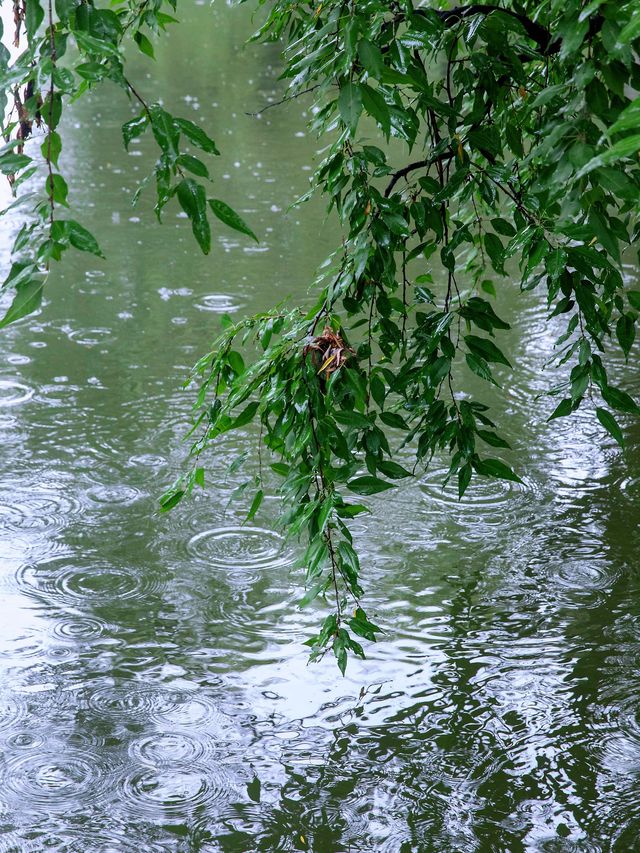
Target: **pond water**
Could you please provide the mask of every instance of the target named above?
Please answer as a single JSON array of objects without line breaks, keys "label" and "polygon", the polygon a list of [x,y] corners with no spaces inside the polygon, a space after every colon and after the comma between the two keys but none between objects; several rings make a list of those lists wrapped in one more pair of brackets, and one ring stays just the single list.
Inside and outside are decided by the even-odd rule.
[{"label": "pond water", "polygon": [[[161,95],[172,111],[203,120],[224,153],[215,163],[215,193],[237,207],[262,238],[259,247],[219,228],[211,258],[199,257],[187,223],[169,208],[162,228],[154,222],[150,195],[132,210],[131,195],[154,155],[149,139],[122,151],[119,127],[133,113],[121,91],[106,87],[75,108],[63,129],[64,163],[78,217],[97,234],[109,261],[68,258],[48,286],[49,301],[40,314],[1,333],[0,410],[3,450],[0,486],[0,853],[50,850],[65,853],[316,850],[441,853],[640,850],[640,571],[640,427],[629,421],[624,455],[589,414],[545,424],[554,402],[534,398],[551,380],[540,375],[554,343],[541,299],[505,281],[498,306],[514,324],[504,346],[519,370],[502,376],[507,391],[500,409],[525,486],[480,481],[460,503],[440,487],[442,467],[376,503],[374,516],[357,526],[369,611],[388,633],[340,678],[332,659],[309,667],[303,641],[321,618],[320,610],[299,611],[301,575],[274,526],[277,505],[270,500],[250,527],[242,527],[243,507],[226,504],[238,478],[224,473],[235,455],[255,447],[255,435],[226,444],[209,461],[209,489],[167,516],[156,514],[157,498],[181,466],[191,396],[180,389],[189,368],[218,332],[220,315],[257,311],[291,295],[304,296],[315,269],[334,244],[335,232],[318,205],[287,213],[287,206],[306,189],[315,149],[301,101],[248,116],[279,95],[277,46],[241,46],[252,27],[249,8],[184,3],[184,20],[159,51],[157,64],[135,59],[135,78],[150,100]],[[3,222],[0,246],[5,251],[17,221]],[[626,388],[640,392],[637,375],[627,373]]]}]

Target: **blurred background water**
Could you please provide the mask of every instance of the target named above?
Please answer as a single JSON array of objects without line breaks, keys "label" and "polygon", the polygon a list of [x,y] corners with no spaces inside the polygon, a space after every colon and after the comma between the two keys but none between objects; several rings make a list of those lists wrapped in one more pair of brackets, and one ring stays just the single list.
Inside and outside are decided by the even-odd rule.
[{"label": "blurred background water", "polygon": [[[134,113],[123,94],[109,83],[72,109],[63,126],[63,164],[79,219],[98,236],[108,261],[69,256],[50,282],[43,312],[1,333],[0,416],[3,451],[0,487],[0,853],[47,850],[92,853],[140,851],[435,851],[640,851],[639,573],[640,427],[626,423],[627,451],[623,455],[588,411],[547,425],[554,401],[532,402],[551,380],[540,373],[555,340],[541,298],[504,281],[497,308],[514,326],[502,340],[517,371],[502,373],[506,391],[500,412],[524,486],[482,480],[460,501],[440,486],[444,461],[418,481],[376,501],[374,516],[356,525],[370,612],[388,632],[363,661],[351,661],[344,680],[331,660],[309,667],[303,641],[322,615],[297,608],[302,579],[273,524],[277,507],[270,500],[250,527],[242,527],[243,509],[226,503],[237,481],[225,472],[231,458],[256,446],[254,434],[226,441],[209,461],[209,489],[167,516],[156,515],[157,497],[180,469],[192,397],[180,389],[190,366],[217,335],[221,313],[241,316],[293,295],[304,299],[316,268],[335,244],[336,232],[318,204],[287,212],[288,205],[306,189],[316,150],[301,100],[248,116],[280,96],[278,46],[242,46],[252,29],[251,9],[196,3],[182,7],[183,23],[161,44],[156,65],[136,58],[134,77],[150,101],[160,96],[172,112],[202,121],[223,152],[214,164],[215,194],[235,206],[262,238],[258,246],[219,226],[210,258],[199,256],[187,222],[170,206],[162,228],[154,222],[150,193],[132,210],[131,196],[156,155],[149,138],[122,149],[119,126]],[[4,264],[17,219],[3,220],[0,241]],[[625,388],[639,393],[638,375],[627,369]],[[472,379],[464,391],[487,395]]]}]

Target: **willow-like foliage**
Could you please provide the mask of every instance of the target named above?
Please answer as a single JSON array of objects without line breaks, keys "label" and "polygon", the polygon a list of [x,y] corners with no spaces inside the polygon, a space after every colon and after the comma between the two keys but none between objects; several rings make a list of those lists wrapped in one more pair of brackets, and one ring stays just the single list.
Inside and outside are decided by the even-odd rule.
[{"label": "willow-like foliage", "polygon": [[[191,468],[165,493],[160,506],[168,511],[205,480],[205,454],[220,436],[258,421],[260,473],[243,484],[254,491],[247,518],[255,516],[274,474],[281,479],[284,531],[304,542],[305,606],[320,597],[328,612],[309,644],[313,660],[332,650],[343,673],[350,653],[365,656],[360,640],[374,641],[380,629],[368,619],[349,520],[369,510],[364,500],[425,469],[435,454],[449,454],[449,473],[462,497],[474,476],[520,480],[499,455],[507,445],[485,402],[463,393],[468,370],[499,389],[494,365],[513,368],[499,338],[508,325],[496,311],[502,287],[544,292],[550,317],[567,321],[556,345],[555,363],[571,368],[568,380],[549,384],[559,401],[550,419],[567,416],[582,406],[593,407],[602,427],[623,444],[617,413],[640,414],[633,397],[608,381],[606,353],[618,346],[628,359],[635,338],[640,292],[624,286],[621,255],[637,239],[639,202],[640,90],[640,10],[636,1],[517,0],[452,7],[444,2],[326,0],[317,4],[273,0],[260,4],[265,22],[254,39],[281,41],[288,98],[314,96],[313,127],[325,151],[308,195],[321,194],[342,225],[342,240],[316,287],[312,310],[288,305],[234,324],[228,317],[220,338],[194,368],[192,380],[199,384]],[[205,252],[210,248],[207,206],[229,225],[252,236],[247,225],[183,171],[204,177],[208,167],[180,149],[181,139],[214,155],[217,148],[201,129],[143,101],[123,71],[121,44],[130,35],[147,54],[153,50],[144,32],[170,23],[159,2],[114,2],[109,9],[78,0],[56,2],[58,24],[38,0],[16,1],[18,31],[25,27],[30,48],[11,67],[4,56],[5,94],[14,98],[14,137],[1,153],[0,167],[19,184],[32,167],[21,148],[35,121],[47,126],[42,152],[49,171],[37,222],[26,225],[17,241],[17,254],[28,244],[31,260],[16,262],[5,285],[18,290],[4,323],[31,310],[41,291],[39,270],[69,246],[98,252],[97,245],[77,223],[53,215],[66,199],[66,185],[55,169],[61,142],[55,131],[62,103],[108,75],[141,102],[140,116],[124,128],[126,142],[150,126],[161,151],[156,176],[159,212],[174,194],[191,219],[195,236]],[[400,445],[415,453],[410,471],[393,457]],[[61,65],[69,35],[75,44],[70,65]]]},{"label": "willow-like foliage", "polygon": [[129,40],[152,59],[155,51],[150,37],[174,23],[177,0],[114,0],[108,3],[75,0],[0,0],[0,6],[12,9],[13,32],[6,34],[0,21],[0,131],[4,143],[0,148],[0,171],[11,183],[15,200],[0,216],[18,205],[25,212],[24,222],[13,244],[11,267],[0,288],[0,293],[14,291],[14,299],[0,320],[0,329],[39,308],[51,263],[60,260],[69,248],[102,256],[97,239],[80,223],[68,215],[68,185],[59,167],[63,139],[57,130],[66,107],[106,79],[116,84],[139,105],[140,114],[122,127],[124,146],[150,128],[158,147],[158,158],[152,171],[157,193],[155,210],[159,220],[164,207],[174,196],[191,221],[193,234],[205,255],[212,245],[208,209],[226,224],[256,239],[251,230],[230,207],[218,199],[208,199],[204,182],[209,176],[209,166],[194,154],[219,155],[215,142],[194,121],[173,116],[159,104],[148,103],[126,73],[125,52]]}]

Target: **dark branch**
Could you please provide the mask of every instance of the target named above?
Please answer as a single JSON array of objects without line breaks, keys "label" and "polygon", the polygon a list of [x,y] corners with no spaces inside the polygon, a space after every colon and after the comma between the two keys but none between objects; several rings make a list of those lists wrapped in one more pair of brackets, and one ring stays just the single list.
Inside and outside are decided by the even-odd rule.
[{"label": "dark branch", "polygon": [[507,15],[518,21],[525,30],[527,34],[538,46],[543,55],[556,52],[561,44],[559,40],[553,41],[552,33],[545,27],[533,21],[526,16],[504,8],[489,4],[472,4],[466,6],[462,6],[449,10],[433,10],[443,23],[452,25],[463,19],[480,14],[487,15],[497,12]]},{"label": "dark branch", "polygon": [[[448,10],[429,10],[439,17],[444,24],[452,26],[464,19],[478,14],[489,15],[495,12],[511,17],[520,23],[531,40],[535,42],[541,56],[549,56],[559,53],[562,43],[562,39],[558,37],[554,38],[553,33],[546,27],[515,11],[490,4],[471,4]],[[591,17],[589,23],[589,28],[586,39],[590,40],[601,30],[604,23],[604,17],[598,14]],[[530,61],[532,57],[520,56],[521,61]],[[414,14],[423,14],[420,9],[416,9]]]},{"label": "dark branch", "polygon": [[426,168],[438,162],[444,162],[450,160],[455,156],[454,152],[447,151],[433,157],[419,161],[416,161],[397,171],[391,177],[391,179],[384,192],[384,197],[389,197],[397,182],[408,175],[412,172],[421,169]]}]

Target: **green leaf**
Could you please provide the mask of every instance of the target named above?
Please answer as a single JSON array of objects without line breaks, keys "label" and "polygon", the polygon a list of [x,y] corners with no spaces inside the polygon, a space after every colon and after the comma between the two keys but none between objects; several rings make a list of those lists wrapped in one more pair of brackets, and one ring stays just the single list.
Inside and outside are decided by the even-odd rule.
[{"label": "green leaf", "polygon": [[510,449],[509,443],[494,432],[491,431],[478,429],[476,434],[487,443],[491,446]]},{"label": "green leaf", "polygon": [[347,81],[342,84],[338,100],[338,106],[340,115],[344,123],[348,128],[352,137],[355,133],[363,107],[362,100],[362,96],[360,88],[357,84]]},{"label": "green leaf", "polygon": [[464,318],[473,322],[478,326],[485,331],[491,332],[495,329],[499,329],[506,330],[510,329],[510,325],[497,316],[491,304],[480,297],[473,296],[461,307],[460,313]]},{"label": "green leaf", "polygon": [[499,363],[511,367],[510,363],[498,347],[490,340],[473,335],[466,335],[464,340],[471,353],[482,358],[487,362]]},{"label": "green leaf", "polygon": [[258,490],[255,495],[245,519],[245,523],[253,519],[261,505],[264,497],[264,494],[262,490]]},{"label": "green leaf", "polygon": [[488,363],[483,357],[472,353],[467,353],[465,356],[465,360],[468,366],[475,374],[497,386],[499,384],[495,381]]},{"label": "green leaf", "polygon": [[153,59],[155,59],[154,49],[152,44],[148,38],[139,30],[134,33],[134,40],[138,46],[141,52]]},{"label": "green leaf", "polygon": [[358,45],[358,55],[362,64],[370,77],[379,80],[383,74],[384,66],[383,56],[378,46],[374,44],[366,39],[362,39]]},{"label": "green leaf", "polygon": [[472,148],[480,151],[484,156],[488,156],[489,160],[501,155],[502,151],[500,136],[497,130],[492,126],[487,126],[469,132],[467,139]]},{"label": "green leaf", "polygon": [[497,235],[489,232],[484,234],[484,243],[485,249],[491,261],[493,267],[498,273],[503,275],[505,274],[504,265],[504,249],[500,240]]},{"label": "green leaf", "polygon": [[31,279],[18,286],[16,294],[11,305],[0,322],[0,329],[34,312],[41,304],[45,282],[44,278]]},{"label": "green leaf", "polygon": [[564,398],[558,405],[554,411],[547,420],[548,422],[559,417],[564,417],[570,415],[574,410],[574,402],[568,398]]},{"label": "green leaf", "polygon": [[368,496],[383,492],[394,487],[395,484],[387,482],[376,477],[364,475],[347,482],[347,488],[357,494]]},{"label": "green leaf", "polygon": [[327,523],[332,515],[334,503],[333,496],[329,495],[322,503],[318,514],[317,515],[317,524],[318,530],[321,534],[325,530]]},{"label": "green leaf", "polygon": [[209,172],[207,167],[200,159],[188,154],[181,154],[176,161],[178,166],[186,169],[199,177],[209,179]]},{"label": "green leaf", "polygon": [[49,130],[55,130],[60,120],[62,113],[62,99],[60,94],[54,93],[52,98],[50,91],[46,97],[41,109],[41,114],[43,119]]},{"label": "green leaf", "polygon": [[629,22],[622,29],[618,36],[618,42],[621,44],[627,44],[640,37],[640,11],[635,11]]},{"label": "green leaf", "polygon": [[181,206],[191,221],[193,233],[202,251],[205,255],[209,253],[211,244],[211,233],[207,216],[206,193],[202,186],[190,178],[185,178],[178,185],[176,195]]},{"label": "green leaf", "polygon": [[169,157],[172,162],[175,162],[179,154],[178,146],[179,144],[179,128],[171,115],[158,105],[152,105],[150,109],[151,125],[153,134],[162,151]]},{"label": "green leaf", "polygon": [[362,99],[362,104],[366,112],[378,122],[384,134],[388,137],[391,129],[391,118],[389,108],[383,96],[376,90],[366,84],[361,84],[360,87]]},{"label": "green leaf", "polygon": [[616,335],[625,356],[627,358],[634,342],[636,334],[636,328],[635,321],[629,314],[622,314],[619,318],[616,325]]},{"label": "green leaf", "polygon": [[55,204],[68,207],[67,201],[68,187],[64,178],[58,174],[52,174],[51,176],[47,175],[46,182],[46,191],[48,196],[53,198]]},{"label": "green leaf", "polygon": [[245,425],[252,421],[259,407],[259,401],[253,401],[247,405],[245,409],[234,419],[230,429],[236,429]]},{"label": "green leaf", "polygon": [[580,178],[585,176],[595,169],[618,161],[622,159],[633,157],[640,151],[640,135],[635,135],[624,138],[602,153],[593,158],[577,173],[576,178]]},{"label": "green leaf", "polygon": [[349,620],[349,626],[357,635],[376,643],[376,633],[382,633],[382,629],[370,621],[364,611],[357,606],[354,617]]},{"label": "green leaf", "polygon": [[377,468],[386,476],[392,479],[400,479],[413,476],[411,472],[407,470],[402,466],[391,460],[377,461]]},{"label": "green leaf", "polygon": [[122,134],[125,148],[128,150],[129,145],[132,140],[142,135],[149,125],[149,118],[146,112],[143,112],[137,117],[124,124],[122,127]]},{"label": "green leaf", "polygon": [[567,14],[564,19],[564,25],[561,30],[562,36],[562,41],[560,53],[560,58],[565,59],[575,52],[581,47],[589,28],[589,20],[580,21],[575,19],[573,15]]},{"label": "green leaf", "polygon": [[50,159],[53,165],[57,166],[62,147],[62,143],[61,138],[57,132],[51,131],[45,138],[45,139],[41,146],[41,152],[42,156],[45,160]]},{"label": "green leaf", "polygon": [[393,412],[381,412],[379,416],[381,421],[386,425],[394,428],[406,430],[409,428],[403,417],[397,413]]},{"label": "green leaf", "polygon": [[350,581],[356,582],[360,571],[360,563],[357,554],[351,545],[347,541],[343,540],[337,544],[336,552],[343,567],[347,569],[350,576]]},{"label": "green leaf", "polygon": [[338,410],[333,413],[334,418],[337,422],[346,426],[350,426],[359,429],[370,429],[372,425],[371,420],[366,416],[356,411],[342,410]]},{"label": "green leaf", "polygon": [[620,446],[624,448],[624,437],[621,429],[615,417],[610,412],[603,408],[597,406],[596,413],[598,419],[602,425],[610,434]]},{"label": "green leaf", "polygon": [[287,477],[290,472],[290,467],[283,463],[273,463],[270,467],[276,474],[282,477]]},{"label": "green leaf", "polygon": [[87,252],[102,258],[105,258],[95,237],[85,228],[77,222],[73,220],[55,220],[52,229],[52,238],[56,241],[63,243],[67,241],[79,251]]},{"label": "green leaf", "polygon": [[316,584],[309,588],[301,600],[298,602],[298,608],[303,609],[316,599],[318,595],[325,591],[330,582],[327,578],[319,580]]},{"label": "green leaf", "polygon": [[458,494],[459,498],[462,498],[471,481],[472,473],[472,467],[468,462],[458,471]]},{"label": "green leaf", "polygon": [[182,118],[174,118],[174,123],[176,127],[191,143],[205,152],[215,155],[219,155],[220,153],[215,143],[205,132],[199,125],[190,120]]},{"label": "green leaf", "polygon": [[[608,135],[624,131],[640,129],[640,104],[636,98],[623,110],[615,121],[608,130]],[[640,21],[640,14],[638,17]]]},{"label": "green leaf", "polygon": [[181,501],[185,494],[185,490],[172,490],[165,494],[160,500],[160,512],[167,512],[173,508]]},{"label": "green leaf", "polygon": [[5,175],[11,175],[16,173],[31,163],[32,159],[26,155],[9,152],[0,157],[0,171]]},{"label": "green leaf", "polygon": [[244,360],[240,353],[231,349],[228,353],[226,358],[228,363],[237,376],[239,376],[245,372],[246,368]]},{"label": "green leaf", "polygon": [[259,242],[255,234],[239,215],[227,204],[221,200],[213,199],[209,199],[209,204],[216,217],[225,224],[235,230],[246,235]]},{"label": "green leaf", "polygon": [[567,255],[565,251],[561,249],[554,249],[545,256],[545,268],[548,275],[554,280],[558,278],[565,269],[567,260]]},{"label": "green leaf", "polygon": [[25,0],[25,25],[30,41],[33,41],[38,29],[44,20],[44,13],[39,0]]},{"label": "green leaf", "polygon": [[523,482],[512,470],[508,465],[501,461],[496,459],[487,459],[483,460],[477,460],[474,465],[476,472],[483,475],[515,482],[522,484]]},{"label": "green leaf", "polygon": [[640,409],[633,399],[625,392],[619,389],[609,386],[601,390],[603,399],[614,409],[618,411],[636,414],[640,414]]},{"label": "green leaf", "polygon": [[516,230],[512,224],[503,218],[498,217],[491,220],[492,227],[497,233],[510,238],[516,235]]},{"label": "green leaf", "polygon": [[345,675],[347,663],[347,654],[345,641],[340,634],[334,639],[333,646],[334,656],[336,657],[338,666],[343,676]]},{"label": "green leaf", "polygon": [[69,219],[68,224],[68,231],[69,241],[77,250],[90,253],[103,258],[105,257],[95,237],[84,227],[75,221]]},{"label": "green leaf", "polygon": [[596,210],[592,208],[589,213],[589,223],[597,237],[598,241],[601,245],[616,261],[620,262],[620,252],[617,239],[605,217]]},{"label": "green leaf", "polygon": [[369,508],[360,504],[354,504],[344,503],[336,506],[336,513],[341,518],[353,518],[360,514],[370,512]]},{"label": "green leaf", "polygon": [[627,291],[627,298],[630,304],[635,310],[640,311],[640,291],[637,290]]},{"label": "green leaf", "polygon": [[71,15],[80,4],[81,0],[55,0],[55,9],[58,16],[62,22],[66,24],[68,22]]},{"label": "green leaf", "polygon": [[[118,58],[119,53],[117,45],[112,41],[99,38],[90,35],[86,32],[75,29],[74,36],[76,42],[81,51],[90,56]],[[81,10],[88,8],[88,4],[79,6],[75,16],[77,20]]]}]

